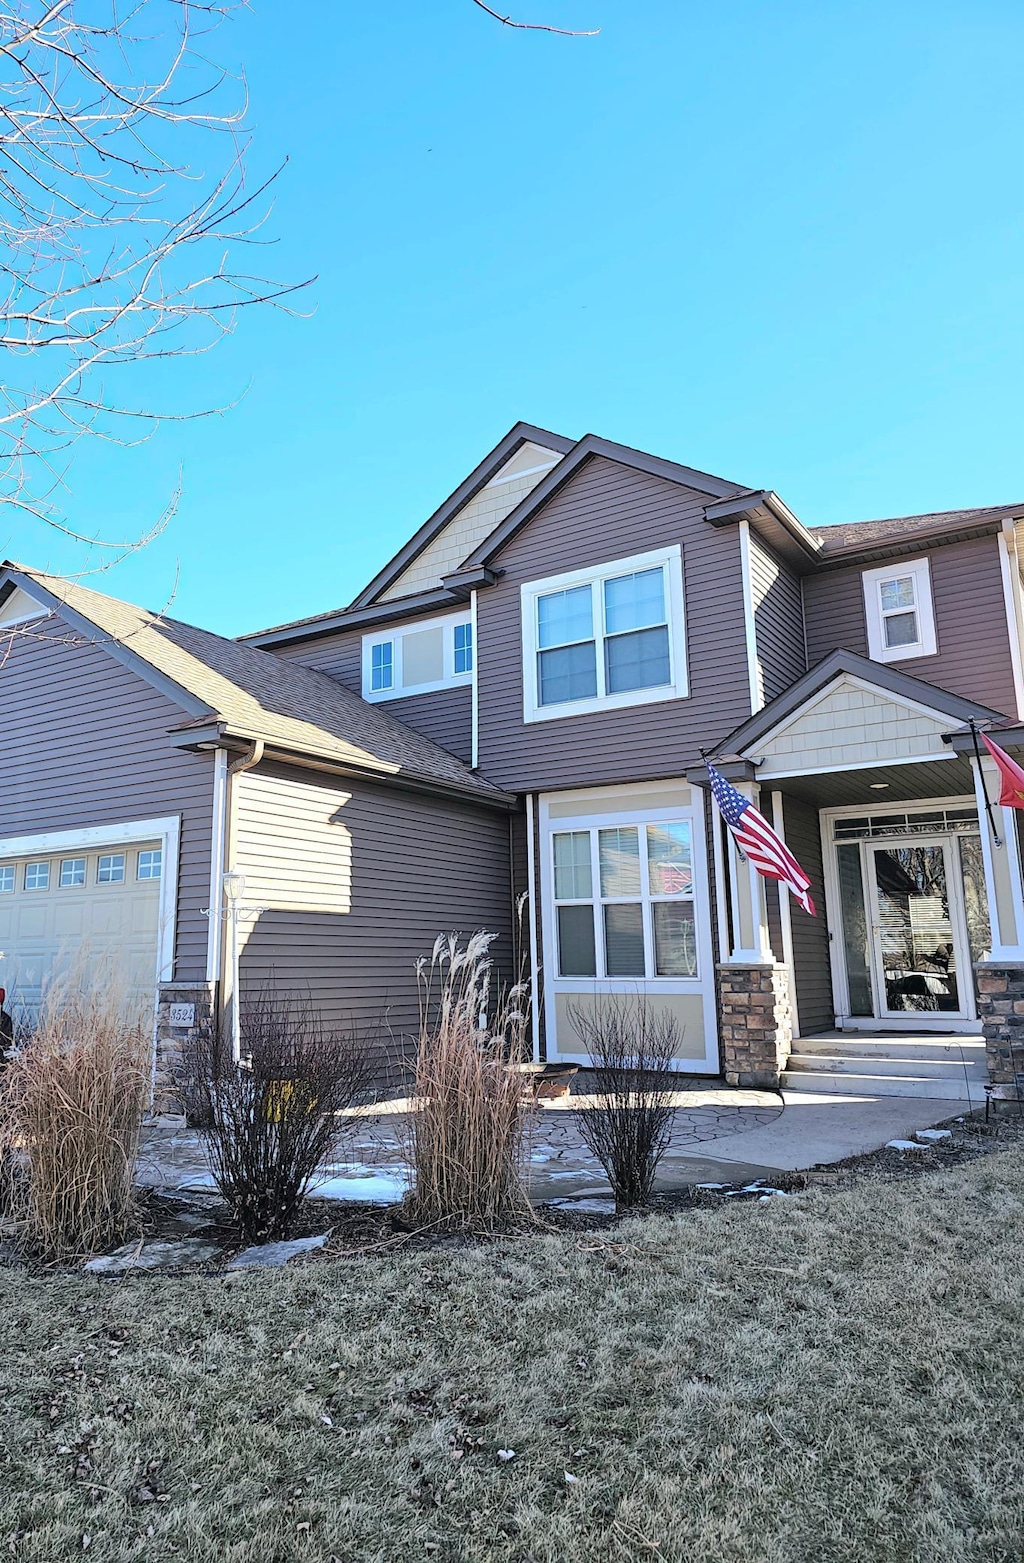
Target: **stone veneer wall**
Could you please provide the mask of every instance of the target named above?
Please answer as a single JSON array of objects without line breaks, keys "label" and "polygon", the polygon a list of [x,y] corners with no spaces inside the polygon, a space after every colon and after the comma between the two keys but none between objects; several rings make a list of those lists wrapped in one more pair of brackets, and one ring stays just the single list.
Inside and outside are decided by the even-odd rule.
[{"label": "stone veneer wall", "polygon": [[997,1098],[1024,1100],[1024,963],[1010,964],[991,961],[976,964],[979,1016],[982,1022],[989,1078]]},{"label": "stone veneer wall", "polygon": [[766,963],[752,966],[720,965],[718,969],[721,1013],[721,1047],[723,1071],[728,1085],[777,1088],[789,1057],[792,1041],[792,1013],[789,995],[788,969],[783,965]]},{"label": "stone veneer wall", "polygon": [[[216,1013],[217,984],[204,982],[192,983],[171,982],[159,984],[155,1039],[155,1062],[153,1111],[155,1115],[180,1113],[183,1109],[177,1087],[183,1049],[188,1039],[209,1023]],[[194,1011],[191,1025],[172,1022],[172,1006],[191,1005]]]}]

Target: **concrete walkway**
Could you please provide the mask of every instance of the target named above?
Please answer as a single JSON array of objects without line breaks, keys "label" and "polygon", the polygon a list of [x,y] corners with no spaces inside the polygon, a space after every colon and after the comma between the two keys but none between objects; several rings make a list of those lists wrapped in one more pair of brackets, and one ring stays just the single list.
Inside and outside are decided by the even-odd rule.
[{"label": "concrete walkway", "polygon": [[[677,1093],[671,1142],[660,1166],[657,1187],[665,1191],[701,1183],[738,1184],[838,1161],[882,1147],[887,1141],[971,1112],[971,1103],[945,1099],[734,1090],[714,1081],[693,1081]],[[406,1142],[409,1102],[395,1101],[360,1109],[353,1119],[353,1132],[341,1152],[347,1159],[326,1167],[315,1193],[319,1198],[390,1203],[400,1199],[411,1181]],[[611,1194],[602,1169],[580,1137],[576,1114],[588,1104],[585,1089],[564,1100],[538,1103],[530,1136],[528,1179],[533,1202],[605,1202]],[[198,1134],[179,1120],[163,1119],[147,1127],[137,1177],[142,1186],[180,1192],[210,1192],[212,1182]]]}]

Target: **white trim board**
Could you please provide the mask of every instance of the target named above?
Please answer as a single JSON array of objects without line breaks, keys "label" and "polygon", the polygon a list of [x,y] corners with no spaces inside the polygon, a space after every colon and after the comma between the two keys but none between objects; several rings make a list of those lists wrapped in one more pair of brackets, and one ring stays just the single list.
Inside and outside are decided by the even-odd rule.
[{"label": "white trim board", "polygon": [[180,842],[180,815],[124,823],[47,832],[0,839],[0,859],[63,852],[160,838],[163,854],[159,901],[156,982],[173,981]]}]

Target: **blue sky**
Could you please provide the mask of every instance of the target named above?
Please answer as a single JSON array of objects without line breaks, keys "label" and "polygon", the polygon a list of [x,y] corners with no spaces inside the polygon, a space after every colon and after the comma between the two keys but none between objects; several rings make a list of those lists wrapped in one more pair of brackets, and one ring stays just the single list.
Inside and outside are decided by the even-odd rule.
[{"label": "blue sky", "polygon": [[[601,30],[599,38],[571,39],[502,29],[467,0],[320,3],[297,14],[279,0],[257,0],[219,39],[220,56],[245,65],[257,128],[255,171],[290,157],[276,200],[274,268],[285,277],[319,273],[306,320],[253,311],[219,350],[148,381],[153,398],[200,406],[241,398],[223,417],[166,427],[140,451],[84,450],[73,472],[70,517],[83,531],[134,535],[154,521],[182,472],[180,511],[163,538],[95,583],[155,609],[175,590],[173,615],[233,634],[345,604],[519,417],[576,436],[591,431],[778,493],[810,524],[1022,499],[1023,232],[1019,79],[1024,23],[1019,0],[831,5],[780,0],[523,0],[518,15]],[[15,523],[6,552],[49,568],[80,569],[84,558],[34,523]]]}]

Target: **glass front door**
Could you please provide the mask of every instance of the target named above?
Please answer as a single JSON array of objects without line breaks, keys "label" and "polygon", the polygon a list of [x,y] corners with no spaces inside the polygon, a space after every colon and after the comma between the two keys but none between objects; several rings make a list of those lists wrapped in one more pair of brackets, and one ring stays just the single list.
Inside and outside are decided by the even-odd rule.
[{"label": "glass front door", "polygon": [[914,1015],[947,1015],[951,1018],[966,1018],[971,974],[959,883],[954,881],[949,840],[902,838],[867,844],[867,888],[877,1012],[880,1016],[908,1018]]}]

